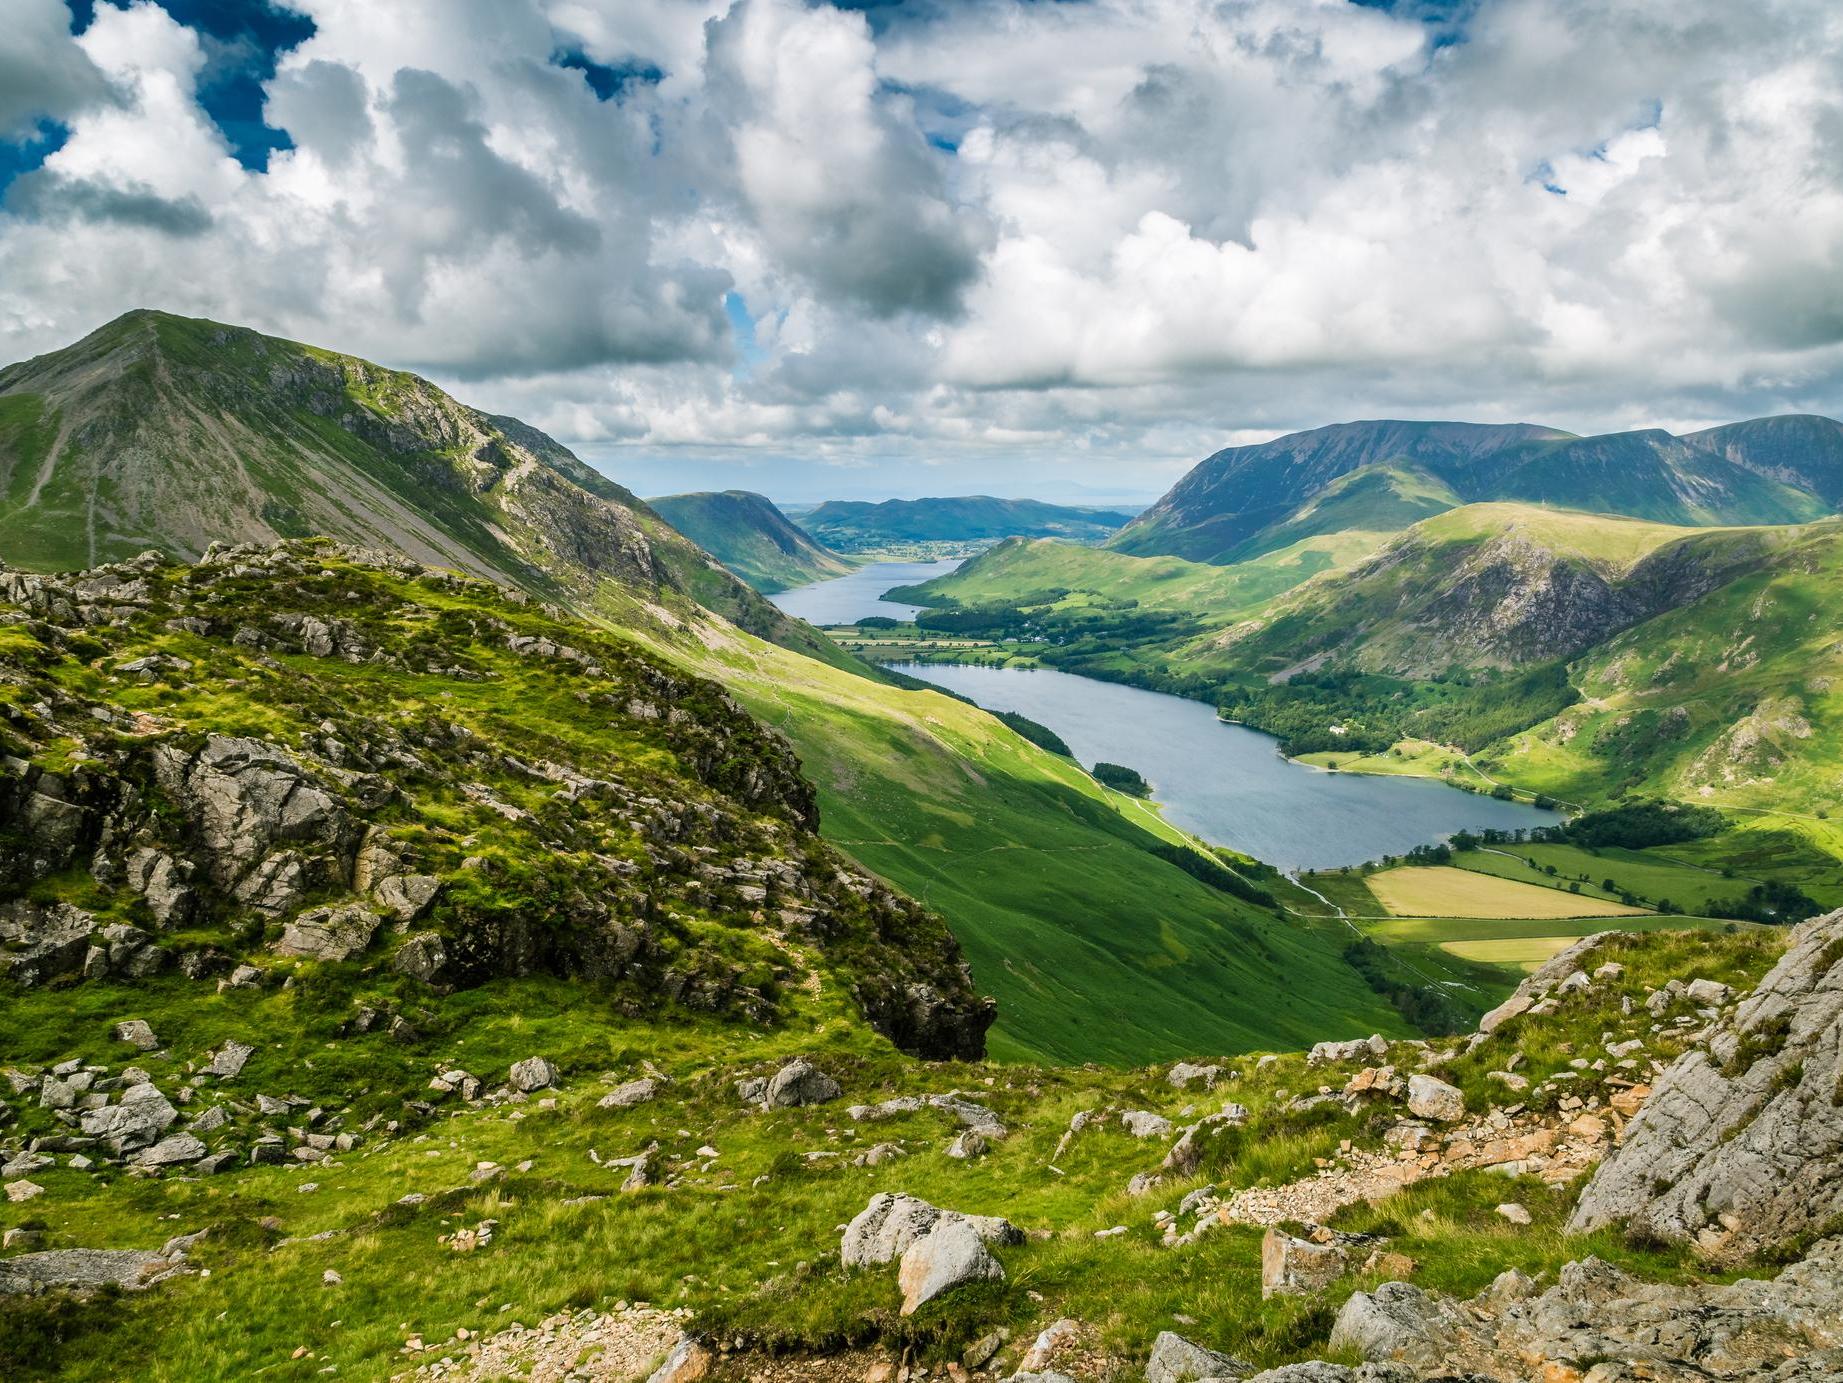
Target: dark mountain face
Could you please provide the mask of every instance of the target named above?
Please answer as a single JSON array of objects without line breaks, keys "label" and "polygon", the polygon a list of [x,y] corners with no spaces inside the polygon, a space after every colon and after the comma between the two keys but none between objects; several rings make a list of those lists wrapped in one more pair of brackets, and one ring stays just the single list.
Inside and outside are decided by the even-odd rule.
[{"label": "dark mountain face", "polygon": [[1700,526],[1793,523],[1819,518],[1843,503],[1843,424],[1815,417],[1766,418],[1678,438],[1658,429],[1583,438],[1540,426],[1378,421],[1335,425],[1217,453],[1200,464],[1109,546],[1136,555],[1173,555],[1204,561],[1234,560],[1265,532],[1285,524],[1343,475],[1377,463],[1411,464],[1449,487],[1465,502],[1512,500]]},{"label": "dark mountain face", "polygon": [[1411,463],[1446,481],[1486,458],[1530,442],[1569,438],[1572,434],[1530,424],[1490,425],[1449,422],[1380,420],[1337,424],[1247,446],[1224,449],[1199,464],[1163,498],[1108,545],[1136,555],[1174,555],[1202,561],[1215,560],[1267,528],[1281,522],[1339,478],[1360,468],[1387,462]]},{"label": "dark mountain face", "polygon": [[0,561],[24,569],[71,570],[153,549],[194,560],[214,542],[258,542],[321,535],[482,576],[576,608],[657,623],[662,614],[687,620],[711,609],[749,631],[833,662],[850,659],[815,633],[787,619],[629,493],[534,427],[464,406],[421,377],[232,326],[139,310],[125,315],[68,348],[0,370]]},{"label": "dark mountain face", "polygon": [[760,592],[776,592],[848,572],[850,567],[795,525],[765,496],[745,491],[734,491],[698,492],[654,498],[649,503],[667,522]]},{"label": "dark mountain face", "polygon": [[1807,490],[1820,498],[1833,509],[1843,505],[1843,423],[1818,415],[1781,415],[1730,424],[1687,435],[1683,440],[1717,454],[1731,462],[1770,479]]}]

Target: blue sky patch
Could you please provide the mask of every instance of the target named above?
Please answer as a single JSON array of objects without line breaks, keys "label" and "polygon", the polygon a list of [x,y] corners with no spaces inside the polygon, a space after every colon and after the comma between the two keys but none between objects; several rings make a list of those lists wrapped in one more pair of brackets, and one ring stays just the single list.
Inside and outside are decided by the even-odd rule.
[{"label": "blue sky patch", "polygon": [[69,128],[56,120],[40,120],[34,134],[23,139],[12,141],[0,140],[0,196],[21,175],[35,171],[66,142],[69,136]]},{"label": "blue sky patch", "polygon": [[664,79],[664,71],[654,64],[636,59],[629,59],[613,65],[596,62],[580,49],[575,47],[561,50],[552,57],[552,62],[559,67],[582,72],[589,86],[599,100],[605,102],[618,99],[631,87],[637,85],[655,85]]},{"label": "blue sky patch", "polygon": [[[263,122],[263,84],[274,76],[278,58],[313,35],[316,29],[311,19],[268,0],[153,0],[175,20],[199,33],[207,58],[198,91],[198,103],[223,134],[234,156],[247,169],[266,172],[271,151],[294,147],[287,133]],[[94,18],[94,0],[70,0],[73,32],[81,33]]]}]

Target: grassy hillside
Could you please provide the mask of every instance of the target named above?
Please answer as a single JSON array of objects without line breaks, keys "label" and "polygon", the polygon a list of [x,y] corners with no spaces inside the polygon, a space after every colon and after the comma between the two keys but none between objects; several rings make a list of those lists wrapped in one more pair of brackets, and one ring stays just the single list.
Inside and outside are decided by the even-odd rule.
[{"label": "grassy hillside", "polygon": [[1079,541],[1101,541],[1133,517],[1126,511],[1057,505],[1035,500],[1000,499],[985,495],[911,500],[894,499],[880,502],[828,501],[801,515],[801,526],[821,542],[837,551],[852,552],[916,543],[959,543],[993,541],[1010,537],[1059,537]]},{"label": "grassy hillside", "polygon": [[758,591],[770,594],[848,573],[852,565],[822,547],[789,520],[764,496],[743,491],[681,493],[647,501],[666,521]]},{"label": "grassy hillside", "polygon": [[818,792],[826,839],[949,919],[981,986],[1001,1003],[990,1046],[999,1057],[1135,1062],[1206,1047],[1236,1050],[1267,1048],[1327,1032],[1403,1031],[1400,1019],[1342,959],[1338,930],[1285,921],[1274,912],[1218,891],[1151,853],[1149,847],[1186,841],[1144,804],[1105,790],[1078,766],[1031,745],[982,710],[934,691],[899,691],[815,665],[757,641],[738,640],[686,656],[728,686],[750,710],[791,737]]}]

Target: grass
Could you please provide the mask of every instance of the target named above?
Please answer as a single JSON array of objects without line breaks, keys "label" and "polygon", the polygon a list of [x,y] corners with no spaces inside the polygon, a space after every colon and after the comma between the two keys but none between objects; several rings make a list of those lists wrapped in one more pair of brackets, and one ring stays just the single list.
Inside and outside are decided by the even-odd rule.
[{"label": "grass", "polygon": [[1498,965],[1511,965],[1527,971],[1532,971],[1570,945],[1576,938],[1564,936],[1443,942],[1441,948],[1463,959]]},{"label": "grass", "polygon": [[[1453,857],[1454,867],[1560,890],[1579,884],[1579,897],[1617,901],[1623,892],[1651,901],[1669,900],[1678,909],[1701,911],[1717,901],[1739,897],[1760,880],[1672,858],[1669,847],[1635,850],[1610,847],[1591,849],[1565,844],[1523,844],[1460,852]],[[1610,879],[1616,887],[1603,887]]]},{"label": "grass", "polygon": [[1582,898],[1560,890],[1449,866],[1404,866],[1368,875],[1367,887],[1389,912],[1402,916],[1442,916],[1484,918],[1537,918],[1620,917],[1638,915],[1647,910],[1609,901]]},{"label": "grass", "polygon": [[[567,1306],[603,1309],[618,1298],[689,1308],[713,1337],[793,1351],[873,1342],[935,1366],[992,1328],[1013,1332],[1009,1361],[1042,1326],[1065,1314],[1086,1322],[1114,1354],[1141,1358],[1164,1328],[1268,1366],[1323,1353],[1334,1307],[1361,1276],[1318,1298],[1259,1299],[1259,1230],[1227,1227],[1180,1251],[1161,1248],[1151,1217],[1206,1181],[1224,1191],[1306,1177],[1345,1140],[1376,1148],[1391,1116],[1287,1108],[1292,1093],[1349,1072],[1308,1070],[1296,1052],[1261,1070],[1247,1057],[1213,1094],[1173,1090],[1160,1071],[917,1064],[850,1022],[795,1023],[776,1033],[695,1017],[673,1027],[583,1012],[572,985],[508,980],[474,992],[451,1037],[381,1055],[380,1073],[406,1077],[459,1056],[484,1075],[513,1054],[546,1051],[562,1064],[567,1084],[555,1101],[451,1110],[315,1168],[256,1167],[209,1179],[90,1176],[62,1168],[33,1174],[48,1193],[27,1205],[0,1204],[0,1227],[40,1221],[56,1246],[156,1246],[171,1234],[209,1228],[191,1260],[209,1270],[70,1319],[28,1357],[3,1353],[38,1318],[24,1307],[0,1325],[0,1355],[11,1377],[116,1380],[127,1357],[151,1383],[246,1378],[382,1377],[422,1360],[401,1353],[404,1342],[526,1325]],[[1688,1254],[1563,1233],[1572,1191],[1467,1172],[1337,1215],[1339,1228],[1383,1234],[1421,1265],[1414,1279],[1427,1289],[1469,1296],[1509,1266],[1540,1275],[1591,1252],[1646,1276],[1676,1279],[1698,1272]],[[1776,937],[1663,934],[1615,940],[1628,980],[1570,997],[1549,1017],[1523,1016],[1444,1070],[1480,1109],[1491,1071],[1521,1049],[1538,1084],[1604,1039],[1653,1020],[1621,1016],[1618,1000],[1676,973],[1750,984],[1775,954]],[[837,1263],[838,1227],[884,1189],[901,1189],[967,1212],[1004,1214],[1036,1237],[999,1253],[1008,1276],[899,1318],[893,1269],[848,1273]],[[955,1126],[941,1110],[854,1125],[839,1104],[761,1114],[740,1105],[731,1081],[809,1053],[859,1102],[956,1087],[993,1108],[1012,1133],[981,1160],[956,1161],[943,1152]],[[1249,1125],[1209,1144],[1199,1175],[1133,1199],[1122,1187],[1163,1153],[1105,1118],[1052,1158],[1074,1112],[1146,1108],[1176,1119],[1230,1097],[1251,1108]],[[101,986],[93,1010],[65,1015],[46,1002],[4,1036],[123,1064],[96,1017],[133,1001],[160,1023],[177,1022],[158,991]],[[655,1143],[672,1183],[623,1196],[603,1161]],[[638,1072],[645,1058],[674,1078],[656,1102],[623,1111],[596,1107],[603,1089]],[[209,1023],[136,1060],[168,1089],[200,1053]],[[490,1217],[499,1225],[489,1246],[456,1254],[437,1238]],[[337,1112],[340,1075],[323,1077],[303,1050],[291,1069]],[[907,1154],[878,1168],[851,1166],[854,1153],[883,1140],[901,1143]],[[269,1089],[290,1067],[254,1064],[238,1091]],[[1512,1228],[1492,1208],[1510,1198],[1531,1209],[1533,1226]],[[469,1179],[481,1160],[506,1170],[483,1184]],[[252,1024],[285,1024],[285,1016],[252,1010]]]},{"label": "grass", "polygon": [[1003,1058],[1135,1063],[1202,1050],[1245,1051],[1308,1044],[1327,1034],[1405,1033],[1401,1018],[1341,960],[1341,939],[1217,891],[1149,852],[1152,843],[1187,844],[1188,838],[1133,800],[1106,791],[1079,767],[1031,745],[976,707],[932,691],[899,690],[814,664],[754,639],[737,639],[717,647],[674,645],[668,650],[725,683],[750,710],[791,737],[820,796],[822,831],[828,840],[946,917],[972,963],[975,980],[1001,1004],[990,1048]]}]

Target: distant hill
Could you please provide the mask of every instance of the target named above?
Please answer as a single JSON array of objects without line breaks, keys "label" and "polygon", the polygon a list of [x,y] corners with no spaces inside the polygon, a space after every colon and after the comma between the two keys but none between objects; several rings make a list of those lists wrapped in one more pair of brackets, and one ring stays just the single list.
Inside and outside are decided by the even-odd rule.
[{"label": "distant hill", "polygon": [[857,551],[904,543],[992,541],[1012,537],[1056,537],[1079,542],[1099,542],[1133,519],[1132,512],[1057,505],[1035,500],[999,499],[987,495],[874,502],[830,500],[802,516],[802,525],[816,540],[837,551]]},{"label": "distant hill", "polygon": [[1215,453],[1109,543],[1118,551],[1220,563],[1241,560],[1336,526],[1395,531],[1451,502],[1521,501],[1691,526],[1798,523],[1824,516],[1843,502],[1843,424],[1815,416],[1756,419],[1678,438],[1658,429],[1585,438],[1532,424],[1488,425],[1448,422],[1367,421],[1339,424]]},{"label": "distant hill", "polygon": [[731,490],[719,492],[696,492],[653,498],[648,502],[666,521],[758,591],[771,594],[850,572],[852,566],[818,544],[765,497],[748,491]]}]

